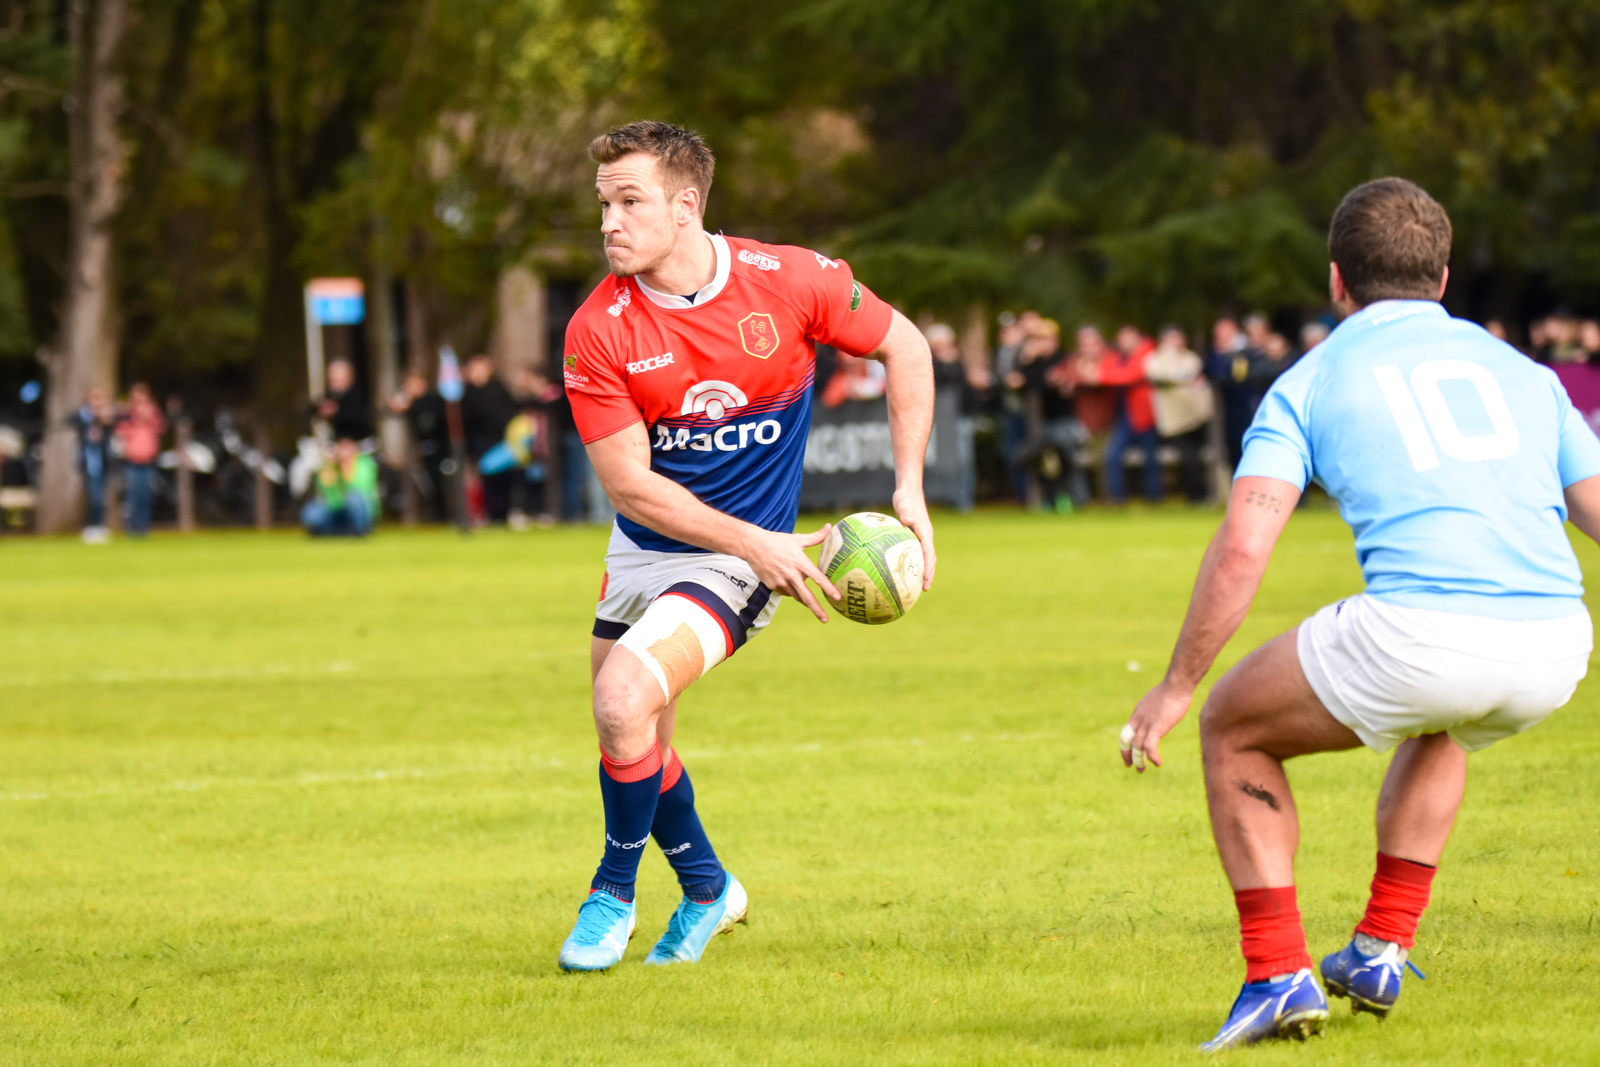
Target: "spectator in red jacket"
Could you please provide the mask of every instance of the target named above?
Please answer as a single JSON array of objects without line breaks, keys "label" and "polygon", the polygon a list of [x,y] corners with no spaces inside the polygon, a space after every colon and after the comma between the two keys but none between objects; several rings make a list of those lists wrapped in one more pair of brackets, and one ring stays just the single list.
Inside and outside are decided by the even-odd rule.
[{"label": "spectator in red jacket", "polygon": [[153,504],[155,464],[160,452],[161,438],[166,429],[166,422],[147,385],[141,382],[131,386],[126,413],[116,428],[123,445],[123,471],[128,507],[126,530],[131,536],[142,537],[148,533],[151,523]]},{"label": "spectator in red jacket", "polygon": [[1104,456],[1104,475],[1107,494],[1113,503],[1124,503],[1127,499],[1124,462],[1128,448],[1136,446],[1144,453],[1144,494],[1151,503],[1158,503],[1164,498],[1164,474],[1156,455],[1160,440],[1156,429],[1151,387],[1145,366],[1156,345],[1134,326],[1125,325],[1117,332],[1115,344],[1100,362],[1099,384],[1117,388],[1115,420]]}]

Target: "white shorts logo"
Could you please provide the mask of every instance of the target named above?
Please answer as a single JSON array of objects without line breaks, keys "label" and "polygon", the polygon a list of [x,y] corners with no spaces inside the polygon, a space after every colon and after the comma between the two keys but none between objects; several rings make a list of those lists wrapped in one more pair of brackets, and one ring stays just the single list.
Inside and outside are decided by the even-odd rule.
[{"label": "white shorts logo", "polygon": [[714,421],[718,421],[725,417],[729,411],[745,406],[748,402],[747,396],[739,387],[726,381],[712,380],[695,384],[686,391],[680,410],[680,415],[704,414]]},{"label": "white shorts logo", "polygon": [[607,313],[613,317],[620,317],[623,309],[629,306],[631,302],[631,289],[625,285],[617,293],[616,302],[607,309]]},{"label": "white shorts logo", "polygon": [[626,363],[626,370],[630,375],[642,373],[668,366],[674,363],[673,353],[667,352],[660,356],[639,361]]},{"label": "white shorts logo", "polygon": [[754,266],[764,271],[775,271],[781,269],[781,264],[778,259],[764,253],[747,250],[740,250],[737,258],[742,262]]}]

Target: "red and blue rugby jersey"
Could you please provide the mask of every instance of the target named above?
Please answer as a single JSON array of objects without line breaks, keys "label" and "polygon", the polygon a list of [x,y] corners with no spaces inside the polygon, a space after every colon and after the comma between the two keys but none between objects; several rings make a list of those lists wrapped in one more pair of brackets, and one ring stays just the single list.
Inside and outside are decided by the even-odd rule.
[{"label": "red and blue rugby jersey", "polygon": [[[587,444],[643,421],[652,439],[652,469],[686,488],[707,505],[768,530],[790,532],[796,520],[810,415],[816,341],[856,356],[874,352],[887,336],[893,311],[855,280],[847,264],[800,247],[768,245],[715,235],[717,270],[713,281],[691,299],[654,293],[635,278],[607,277],[573,316],[566,334],[564,377],[578,431]],[[643,549],[679,552],[701,551],[618,515],[618,528]]]}]

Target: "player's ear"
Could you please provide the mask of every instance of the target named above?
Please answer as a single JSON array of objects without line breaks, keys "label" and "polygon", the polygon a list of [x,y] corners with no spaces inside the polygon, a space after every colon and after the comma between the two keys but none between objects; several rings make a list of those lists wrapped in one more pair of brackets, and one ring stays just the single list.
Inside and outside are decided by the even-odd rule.
[{"label": "player's ear", "polygon": [[687,224],[697,217],[699,212],[699,190],[691,186],[686,186],[677,195],[675,199],[677,210],[677,221],[679,225]]},{"label": "player's ear", "polygon": [[1448,285],[1449,275],[1449,270],[1448,265],[1446,265],[1441,279],[1439,293],[1439,298],[1441,301]]},{"label": "player's ear", "polygon": [[1330,303],[1336,306],[1342,303],[1348,296],[1340,270],[1337,262],[1330,262],[1329,285]]}]

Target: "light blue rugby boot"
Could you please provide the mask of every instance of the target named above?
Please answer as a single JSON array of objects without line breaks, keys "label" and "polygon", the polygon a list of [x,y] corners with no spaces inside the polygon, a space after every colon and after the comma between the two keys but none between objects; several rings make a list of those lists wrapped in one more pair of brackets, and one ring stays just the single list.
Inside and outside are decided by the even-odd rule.
[{"label": "light blue rugby boot", "polygon": [[620,963],[636,925],[636,909],[634,903],[622,901],[602,890],[592,890],[580,907],[577,921],[572,932],[562,946],[558,960],[559,966],[565,971],[604,971]]},{"label": "light blue rugby boot", "polygon": [[1357,933],[1343,949],[1324,958],[1319,968],[1329,994],[1350,999],[1353,1013],[1369,1012],[1381,1018],[1386,1017],[1398,999],[1404,970],[1408,968],[1420,979],[1425,977],[1408,958],[1408,952],[1398,944]]},{"label": "light blue rugby boot", "polygon": [[726,887],[716,900],[708,904],[699,904],[685,897],[673,914],[666,931],[651,952],[644,963],[660,965],[697,962],[711,938],[717,934],[729,932],[735,924],[747,922],[748,898],[743,886],[730,874],[726,874]]},{"label": "light blue rugby boot", "polygon": [[1319,1031],[1329,1016],[1327,999],[1308,969],[1302,969],[1278,980],[1246,983],[1234,1003],[1227,1020],[1214,1038],[1200,1046],[1202,1051],[1215,1052],[1251,1044],[1270,1038],[1294,1038],[1300,1040]]}]

